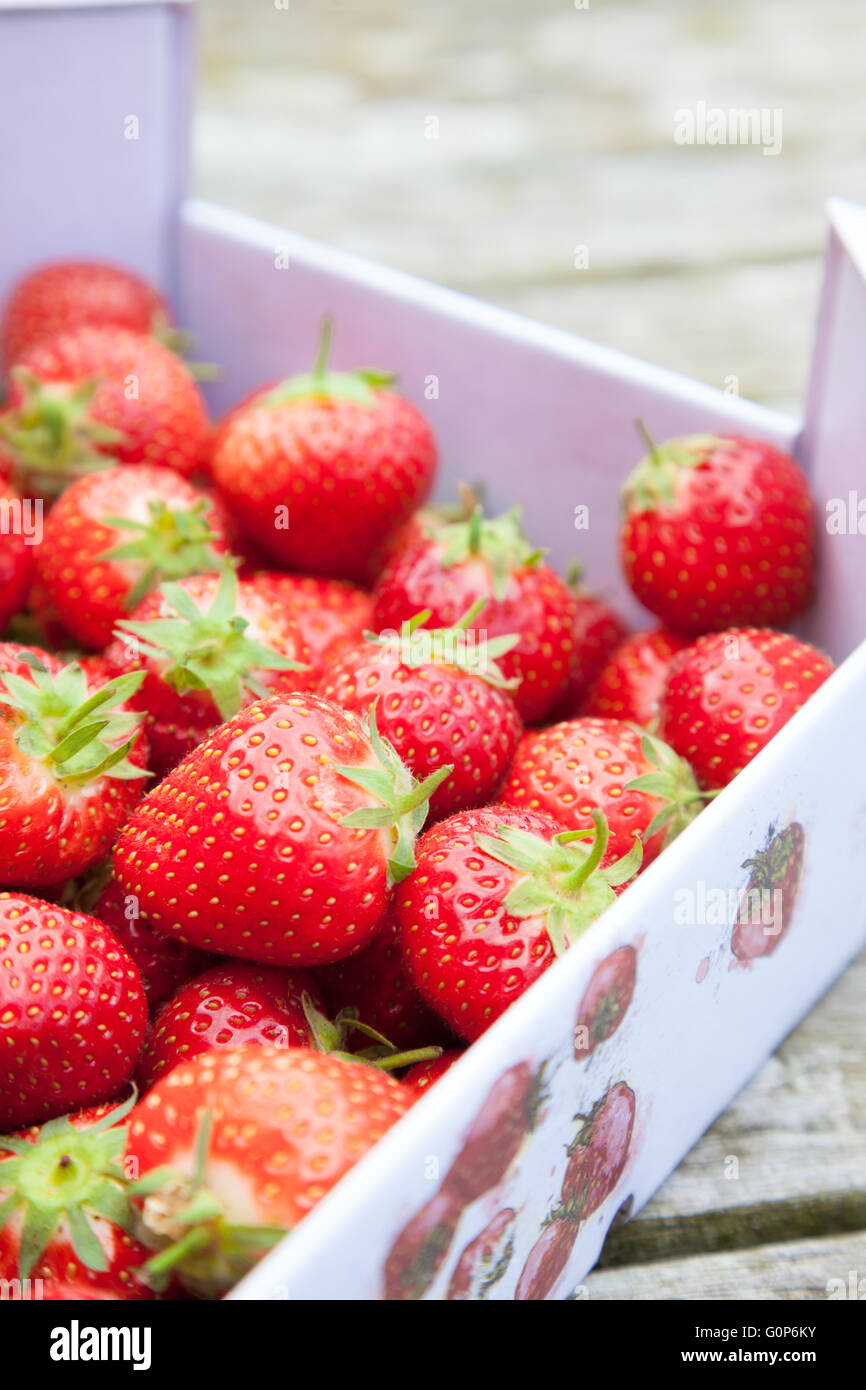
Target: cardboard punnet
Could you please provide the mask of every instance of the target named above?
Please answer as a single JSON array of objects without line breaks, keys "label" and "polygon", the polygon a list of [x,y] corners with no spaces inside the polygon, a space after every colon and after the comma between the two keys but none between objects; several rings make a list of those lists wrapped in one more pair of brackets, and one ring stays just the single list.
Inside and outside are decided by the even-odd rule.
[{"label": "cardboard punnet", "polygon": [[[0,100],[19,113],[24,72],[37,83],[6,193],[20,192],[7,231],[0,287],[38,261],[75,254],[109,257],[152,275],[176,296],[182,321],[198,334],[198,355],[226,364],[212,403],[222,409],[258,383],[308,365],[321,313],[336,315],[336,365],[367,361],[397,369],[404,392],[427,412],[441,444],[443,496],[462,478],[485,483],[493,508],[523,501],[529,530],[561,564],[579,553],[590,582],[644,624],[617,570],[615,544],[619,483],[638,453],[632,421],[640,414],[657,437],[713,428],[758,435],[797,452],[809,474],[821,516],[846,501],[847,530],[821,532],[821,594],[801,630],[843,664],[780,735],[306,1219],[232,1292],[235,1299],[455,1297],[466,1274],[477,1297],[485,1281],[475,1237],[496,1227],[499,1279],[482,1290],[488,1298],[567,1297],[593,1264],[613,1218],[635,1212],[866,940],[866,620],[862,601],[863,539],[856,524],[866,403],[860,380],[866,331],[866,211],[836,199],[830,204],[830,242],[805,420],[799,422],[631,358],[208,204],[184,201],[190,50],[189,6],[138,3],[122,5],[0,7]],[[448,1179],[454,1159],[467,1164],[466,1139],[492,1092],[535,1079],[522,1144],[509,1148],[494,1123],[486,1131],[487,1152],[501,1152],[504,1166],[497,1183],[448,1215],[448,1238],[414,1250],[400,1234]],[[789,834],[802,869],[771,952],[751,959],[737,947],[736,921],[750,876],[743,864],[773,834]],[[585,1118],[614,1113],[606,1132],[621,1151],[585,1220],[546,1222],[585,1169],[565,1152]],[[575,1032],[610,961],[620,962],[621,1021],[593,1050],[575,1056]],[[123,116],[140,114],[138,151],[123,146]],[[589,507],[589,530],[573,527],[578,506]],[[65,63],[72,43],[81,62]]]}]

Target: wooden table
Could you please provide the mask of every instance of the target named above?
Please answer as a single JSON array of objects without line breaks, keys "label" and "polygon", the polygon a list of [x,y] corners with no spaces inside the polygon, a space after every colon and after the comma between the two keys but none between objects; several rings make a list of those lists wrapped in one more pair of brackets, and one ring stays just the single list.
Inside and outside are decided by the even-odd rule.
[{"label": "wooden table", "polygon": [[[866,201],[862,132],[866,124],[866,86],[862,79],[862,8],[853,0],[726,0],[598,1],[586,7],[558,0],[291,0],[287,9],[235,0],[204,0],[202,79],[196,131],[196,183],[202,194],[785,409],[799,411],[806,379],[825,232],[823,201],[833,193]],[[866,1279],[866,964],[863,955],[709,1131],[643,1212],[612,1235],[585,1291],[593,1298],[828,1298],[828,1280]],[[782,111],[782,151],[774,157],[753,146],[679,146],[673,141],[674,112],[699,103]]]}]

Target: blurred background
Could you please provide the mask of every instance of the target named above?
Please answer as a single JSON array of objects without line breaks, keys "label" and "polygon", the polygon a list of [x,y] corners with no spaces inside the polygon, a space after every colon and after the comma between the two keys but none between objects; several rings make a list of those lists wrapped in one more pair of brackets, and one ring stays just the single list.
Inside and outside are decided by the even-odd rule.
[{"label": "blurred background", "polygon": [[[770,404],[798,411],[805,386],[825,233],[824,200],[832,193],[866,201],[864,11],[858,0],[587,0],[411,0],[201,0],[199,93],[195,133],[195,187],[199,194],[519,311]],[[715,108],[759,107],[782,111],[782,151],[772,156],[758,146],[676,145],[675,111],[702,103]]]}]

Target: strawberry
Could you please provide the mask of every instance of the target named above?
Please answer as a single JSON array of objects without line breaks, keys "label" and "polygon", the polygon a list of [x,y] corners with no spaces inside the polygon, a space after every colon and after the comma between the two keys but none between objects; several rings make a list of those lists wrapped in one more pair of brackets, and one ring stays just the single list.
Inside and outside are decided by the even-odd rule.
[{"label": "strawberry", "polygon": [[160,1011],[149,1029],[136,1075],[145,1091],[175,1066],[209,1050],[222,1050],[251,1043],[266,1044],[276,1047],[301,1047],[311,1045],[311,1035],[303,1004],[303,993],[315,993],[311,979],[300,972],[288,972],[280,968],[229,962],[217,964],[181,987]]},{"label": "strawberry", "polygon": [[200,575],[161,585],[159,591],[146,597],[129,618],[118,623],[117,640],[106,652],[111,669],[121,672],[144,670],[144,680],[130,702],[146,715],[152,769],[161,777],[196,747],[221,723],[237,714],[248,702],[277,690],[287,694],[299,687],[299,673],[305,668],[306,648],[287,608],[276,600],[268,583],[257,576],[239,580],[230,569],[221,575]]},{"label": "strawberry", "polygon": [[805,477],[794,459],[765,442],[731,436],[697,435],[674,439],[658,447],[644,431],[649,452],[629,476],[623,491],[624,519],[620,535],[620,549],[626,576],[637,598],[670,628],[689,635],[741,625],[783,625],[807,608],[812,599],[815,534],[814,510]]},{"label": "strawberry", "polygon": [[515,637],[502,637],[490,642],[466,629],[482,603],[471,608],[454,628],[431,630],[423,626],[424,614],[403,625],[400,632],[385,632],[353,646],[345,646],[327,662],[317,692],[362,716],[377,702],[377,726],[420,780],[439,768],[446,757],[454,769],[431,797],[431,816],[437,819],[493,800],[518,745],[522,726],[511,696],[517,681],[507,681],[497,661],[519,640]]},{"label": "strawberry", "polygon": [[133,1189],[140,1206],[143,1237],[160,1249],[148,1264],[152,1278],[173,1271],[189,1291],[211,1297],[225,1292],[285,1232],[293,1228],[406,1111],[412,1098],[399,1082],[365,1063],[340,1060],[303,1048],[280,1049],[265,1045],[248,1045],[224,1051],[209,1051],[175,1068],[149,1091],[130,1116],[127,1155],[142,1176]]},{"label": "strawberry", "polygon": [[390,908],[379,932],[365,949],[332,964],[323,966],[316,973],[316,983],[332,1015],[351,1007],[357,1011],[357,1016],[402,1049],[412,1049],[447,1040],[448,1034],[438,1016],[429,1009],[415,989],[400,950],[399,927],[393,912]]},{"label": "strawberry", "polygon": [[586,695],[579,711],[580,715],[612,718],[636,724],[651,731],[655,728],[660,700],[670,663],[674,655],[688,645],[688,641],[661,628],[626,637],[612,652]]},{"label": "strawberry", "polygon": [[573,629],[574,659],[567,687],[554,710],[548,711],[547,720],[556,722],[575,716],[589,690],[614,650],[625,638],[627,630],[622,619],[608,601],[583,587],[580,581],[580,569],[576,567],[569,581],[575,601],[575,613]]},{"label": "strawberry", "polygon": [[554,1291],[569,1261],[579,1230],[579,1221],[571,1219],[549,1220],[544,1226],[523,1267],[514,1296],[515,1301],[546,1301]]},{"label": "strawberry", "polygon": [[139,1275],[149,1251],[134,1237],[134,1210],[126,1194],[123,1161],[126,1131],[123,1121],[134,1103],[132,1097],[121,1105],[111,1104],[56,1119],[22,1133],[0,1139],[0,1276],[3,1280],[36,1278],[45,1281],[44,1298],[151,1299],[155,1293]]},{"label": "strawberry", "polygon": [[310,965],[338,959],[366,945],[381,927],[394,883],[412,870],[414,839],[426,815],[429,796],[450,769],[447,765],[424,784],[417,784],[392,750],[379,737],[372,717],[366,730],[354,716],[316,695],[274,696],[246,707],[194,751],[148,795],[120,833],[113,868],[124,891],[137,895],[145,919],[158,930],[204,948],[272,964]]},{"label": "strawberry", "polygon": [[85,646],[102,649],[110,643],[115,625],[164,580],[176,580],[187,575],[216,571],[224,566],[226,521],[220,506],[172,470],[148,464],[136,464],[79,478],[55,502],[45,522],[44,543],[37,554],[37,574],[46,597],[68,633]]},{"label": "strawberry", "polygon": [[24,490],[55,497],[69,479],[118,463],[161,464],[189,477],[200,467],[208,445],[209,429],[202,397],[187,367],[167,348],[152,338],[110,325],[84,325],[38,343],[23,353],[13,372],[8,411],[3,416],[0,435]]},{"label": "strawberry", "polygon": [[84,324],[111,325],[144,334],[164,332],[171,321],[171,313],[165,301],[154,288],[130,271],[95,262],[58,262],[40,267],[28,273],[14,288],[5,308],[0,334],[3,360],[6,369],[19,361],[24,353],[37,343]]},{"label": "strawberry", "polygon": [[516,633],[519,640],[503,657],[501,667],[507,679],[520,678],[513,698],[523,721],[539,724],[567,693],[575,668],[576,601],[565,582],[541,560],[542,552],[533,550],[525,538],[516,510],[489,521],[477,507],[468,521],[443,522],[431,517],[423,527],[423,536],[401,546],[381,573],[374,594],[373,625],[376,630],[399,630],[401,623],[427,610],[432,628],[451,628],[481,599],[489,600],[481,613],[471,622],[471,630],[482,630],[489,640]]},{"label": "strawberry", "polygon": [[553,1214],[554,1219],[586,1220],[614,1190],[622,1175],[629,1154],[635,1115],[635,1094],[625,1082],[621,1081],[613,1085],[593,1106],[587,1116],[578,1116],[581,1126],[568,1149],[569,1161],[563,1181],[560,1207]]},{"label": "strawberry", "polygon": [[449,1301],[478,1301],[486,1299],[491,1288],[503,1278],[508,1269],[514,1250],[513,1231],[517,1213],[511,1208],[504,1208],[487,1225],[464,1249],[453,1271],[445,1297]]},{"label": "strawberry", "polygon": [[725,786],[744,768],[831,674],[833,664],[815,648],[801,640],[769,629],[743,629],[704,636],[672,659],[662,696],[658,733],[681,756],[688,759],[701,786],[714,790]]},{"label": "strawberry", "polygon": [[33,543],[38,537],[39,517],[31,512],[32,503],[22,498],[14,488],[0,481],[0,634],[4,631],[10,621],[25,607],[33,577],[35,556],[39,547]]},{"label": "strawberry", "polygon": [[625,854],[638,833],[643,843],[645,866],[698,814],[703,799],[688,764],[660,740],[617,720],[584,717],[525,734],[518,747],[512,768],[500,795],[505,804],[555,818],[564,829],[590,830],[596,809],[607,817],[613,854]]},{"label": "strawberry", "polygon": [[403,954],[419,993],[458,1035],[472,1042],[615,900],[616,890],[633,876],[640,863],[640,841],[636,838],[630,854],[612,864],[607,853],[608,833],[604,817],[595,809],[592,845],[586,846],[587,831],[568,831],[546,814],[497,806],[458,814],[428,830],[417,845],[417,868],[400,886],[395,897]]},{"label": "strawberry", "polygon": [[617,1031],[631,1002],[636,982],[637,953],[631,945],[619,948],[604,959],[596,968],[580,1002],[574,1037],[574,1053],[576,1060],[583,1060]]},{"label": "strawberry", "polygon": [[329,369],[330,323],[325,324],[316,366],[310,374],[290,378],[265,395],[256,397],[222,428],[211,468],[215,481],[253,539],[285,567],[357,581],[367,576],[371,552],[399,527],[430,490],[436,465],[435,443],[426,421],[408,401],[386,389],[393,378],[371,371],[334,372]]},{"label": "strawberry", "polygon": [[433,1086],[459,1059],[463,1055],[464,1049],[454,1048],[442,1052],[440,1056],[429,1061],[416,1063],[402,1077],[403,1084],[417,1092],[418,1098]]},{"label": "strawberry", "polygon": [[84,873],[106,856],[119,828],[144,790],[146,745],[139,735],[139,719],[127,703],[143,679],[139,672],[100,684],[74,663],[65,666],[48,652],[0,642],[0,880],[28,888],[56,884]]},{"label": "strawberry", "polygon": [[132,1073],[140,1049],[146,1020],[146,1008],[138,970],[111,932],[97,920],[20,893],[0,892],[0,1057],[0,1126],[4,1129],[40,1122],[62,1114],[76,1106],[92,1104],[114,1097]]},{"label": "strawberry", "polygon": [[344,644],[360,642],[371,625],[372,597],[364,590],[347,582],[311,575],[289,574],[271,571],[267,575],[268,582],[288,609],[299,629],[307,647],[310,670],[306,678],[311,689],[320,680],[326,658]]},{"label": "strawberry", "polygon": [[732,953],[742,961],[773,954],[790,926],[802,874],[805,840],[803,827],[794,821],[779,833],[771,826],[763,849],[745,861],[743,867],[750,870],[748,884],[743,893],[732,935],[731,945]]}]

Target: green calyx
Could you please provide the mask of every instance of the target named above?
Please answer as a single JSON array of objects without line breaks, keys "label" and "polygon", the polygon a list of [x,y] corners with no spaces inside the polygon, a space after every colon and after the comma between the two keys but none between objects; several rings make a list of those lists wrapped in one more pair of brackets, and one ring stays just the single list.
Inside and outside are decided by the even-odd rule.
[{"label": "green calyx", "polygon": [[135,1101],[135,1090],[127,1101],[87,1128],[73,1126],[67,1116],[52,1120],[42,1126],[35,1143],[13,1136],[0,1138],[0,1151],[9,1151],[11,1156],[0,1161],[0,1232],[14,1215],[22,1218],[17,1277],[24,1279],[32,1274],[60,1221],[64,1219],[76,1257],[89,1269],[102,1273],[109,1267],[92,1221],[102,1217],[132,1236],[135,1229],[134,1213],[126,1192],[122,1167],[127,1127],[122,1124]]},{"label": "green calyx", "polygon": [[510,577],[515,569],[537,566],[546,552],[531,547],[521,526],[521,508],[515,508],[495,518],[487,519],[478,505],[467,519],[444,524],[430,523],[429,535],[442,546],[441,563],[446,569],[476,557],[485,562],[490,571],[493,596],[500,601],[505,597]]},{"label": "green calyx", "polygon": [[333,372],[328,365],[333,332],[333,321],[328,315],[322,319],[318,354],[312,371],[292,377],[281,383],[268,394],[263,403],[267,407],[275,407],[300,399],[348,399],[365,406],[372,406],[376,398],[376,392],[392,384],[395,379],[393,374],[374,369],[358,369],[346,372]]},{"label": "green calyx", "polygon": [[153,1169],[129,1187],[130,1194],[142,1200],[137,1237],[157,1251],[142,1268],[151,1286],[159,1290],[165,1288],[175,1273],[187,1289],[212,1299],[229,1290],[286,1232],[281,1228],[237,1225],[226,1220],[224,1205],[206,1185],[207,1164],[213,1120],[210,1111],[204,1111],[197,1136],[192,1175],[181,1173],[167,1166]]},{"label": "green calyx", "polygon": [[399,632],[365,633],[365,639],[394,653],[402,665],[415,668],[432,664],[452,666],[478,677],[494,688],[513,691],[520,683],[520,678],[507,679],[497,660],[514,648],[520,640],[518,634],[489,639],[471,629],[470,625],[485,607],[487,600],[479,598],[453,627],[428,629],[425,625],[430,616],[430,610],[425,610],[402,624]]},{"label": "green calyx", "polygon": [[87,680],[80,666],[74,662],[64,667],[57,675],[51,675],[35,654],[18,656],[31,667],[31,681],[9,672],[0,673],[0,703],[19,715],[14,737],[21,752],[47,766],[57,781],[69,784],[85,784],[103,776],[125,781],[147,777],[147,771],[132,764],[127,757],[136,744],[143,716],[116,709],[134,695],[144,679],[144,672],[131,672],[116,678],[88,695]]},{"label": "green calyx", "polygon": [[307,667],[246,636],[249,622],[237,613],[237,579],[233,570],[225,569],[208,611],[202,612],[188,592],[179,584],[169,582],[160,585],[160,593],[175,615],[144,622],[122,621],[115,636],[128,642],[128,633],[136,638],[140,652],[163,664],[162,678],[180,693],[192,690],[207,691],[224,721],[232,717],[243,707],[248,690],[254,696],[265,696],[269,693],[254,673],[261,670],[298,671]]},{"label": "green calyx", "polygon": [[663,848],[667,846],[698,814],[706,801],[718,795],[718,791],[701,792],[690,766],[665,743],[637,726],[632,726],[641,737],[641,749],[644,757],[656,770],[641,775],[625,784],[624,790],[642,792],[662,800],[663,804],[653,817],[643,833],[645,842],[664,828]]},{"label": "green calyx", "polygon": [[131,533],[130,540],[103,553],[96,558],[102,561],[118,560],[139,562],[143,567],[125,600],[127,611],[132,609],[163,580],[174,580],[190,575],[217,571],[226,566],[227,560],[214,549],[215,536],[208,521],[206,501],[202,500],[187,510],[171,511],[161,499],[152,499],[148,505],[150,516],[149,522],[139,522],[129,518],[110,516],[99,519],[104,526]]},{"label": "green calyx", "polygon": [[625,514],[632,515],[659,508],[671,507],[675,504],[679,479],[685,471],[696,467],[705,460],[709,452],[726,446],[728,442],[714,435],[698,434],[670,439],[661,445],[655,443],[643,421],[639,419],[635,423],[648,451],[631,472],[622,489],[622,497]]},{"label": "green calyx", "polygon": [[496,827],[496,835],[476,834],[476,843],[484,852],[523,875],[505,898],[505,910],[514,917],[545,917],[548,934],[556,954],[560,955],[616,900],[615,888],[629,881],[641,867],[643,849],[636,833],[634,846],[627,854],[606,868],[600,867],[609,839],[609,828],[603,812],[593,809],[594,830],[561,832],[548,842],[529,832],[502,824]]},{"label": "green calyx", "polygon": [[[311,995],[305,991],[302,995],[302,1004],[310,1033],[310,1044],[313,1049],[346,1061],[360,1061],[384,1071],[392,1071],[437,1059],[444,1049],[436,1045],[403,1052],[376,1029],[360,1020],[357,1009],[351,1006],[341,1009],[333,1020],[317,1009]],[[353,1051],[347,1044],[351,1033],[359,1033],[371,1040],[372,1046]]]},{"label": "green calyx", "polygon": [[341,823],[350,828],[391,830],[394,838],[392,852],[388,859],[388,886],[404,880],[415,867],[414,845],[428,815],[430,798],[435,790],[453,771],[453,764],[443,765],[421,782],[416,780],[388,740],[379,735],[376,720],[375,701],[364,724],[380,766],[376,769],[343,764],[335,767],[335,772],[377,798],[378,805],[361,808],[343,817]]},{"label": "green calyx", "polygon": [[22,403],[0,423],[0,438],[14,459],[16,480],[24,490],[31,489],[48,496],[56,496],[70,480],[82,475],[111,467],[115,461],[106,450],[124,443],[123,433],[92,418],[91,405],[99,384],[98,379],[88,379],[71,386],[61,383],[43,382],[24,366],[12,368],[12,379],[22,392]]}]

